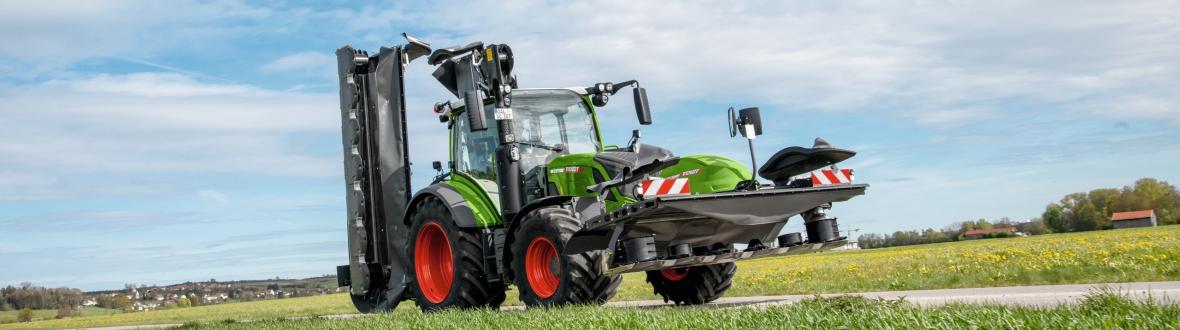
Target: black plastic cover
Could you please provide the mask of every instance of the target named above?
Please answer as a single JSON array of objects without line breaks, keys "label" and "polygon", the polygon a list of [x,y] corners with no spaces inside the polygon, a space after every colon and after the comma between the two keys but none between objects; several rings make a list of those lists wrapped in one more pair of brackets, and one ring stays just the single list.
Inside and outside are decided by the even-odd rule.
[{"label": "black plastic cover", "polygon": [[821,138],[817,138],[813,147],[809,148],[795,146],[782,149],[774,154],[767,162],[758,169],[759,176],[777,183],[784,183],[792,177],[819,169],[823,167],[838,163],[856,155],[854,151],[831,147],[828,143]]},{"label": "black plastic cover", "polygon": [[408,229],[403,220],[410,197],[410,178],[406,133],[402,47],[382,48],[375,57],[347,46],[337,51],[340,86],[342,140],[343,144],[348,226],[350,290],[354,297],[363,296],[368,303],[387,307],[403,299],[408,264],[404,250]]}]

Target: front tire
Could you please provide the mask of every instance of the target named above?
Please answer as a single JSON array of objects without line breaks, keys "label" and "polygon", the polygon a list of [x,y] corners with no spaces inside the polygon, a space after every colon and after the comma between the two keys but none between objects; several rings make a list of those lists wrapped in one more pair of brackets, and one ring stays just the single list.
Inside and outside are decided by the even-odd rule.
[{"label": "front tire", "polygon": [[515,234],[512,246],[512,266],[521,301],[530,307],[545,307],[586,304],[603,304],[615,295],[618,286],[623,278],[618,275],[610,276],[603,274],[599,261],[603,254],[601,250],[569,255],[564,254],[565,243],[579,227],[578,221],[562,208],[545,208],[533,212],[526,216]]},{"label": "front tire", "polygon": [[427,312],[448,308],[498,308],[504,299],[505,294],[503,284],[489,282],[484,267],[482,245],[478,235],[475,231],[458,228],[451,219],[449,210],[438,200],[431,198],[423,202],[411,217],[412,224],[407,249],[407,257],[411,259],[410,272],[414,281],[413,294],[416,302],[423,312]]},{"label": "front tire", "polygon": [[678,305],[699,305],[713,301],[721,297],[732,285],[732,279],[736,272],[736,265],[731,262],[719,264],[668,269],[647,272],[647,281],[653,285],[654,293],[663,297],[665,302],[672,302]]}]

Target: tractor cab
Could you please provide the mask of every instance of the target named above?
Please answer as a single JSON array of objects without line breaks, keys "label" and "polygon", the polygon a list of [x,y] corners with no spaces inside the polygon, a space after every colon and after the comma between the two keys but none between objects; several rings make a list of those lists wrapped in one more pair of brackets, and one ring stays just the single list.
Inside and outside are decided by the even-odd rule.
[{"label": "tractor cab", "polygon": [[[518,147],[520,183],[525,203],[553,194],[546,182],[546,166],[559,157],[572,154],[595,154],[603,148],[593,109],[579,93],[570,89],[521,89],[513,92],[512,115],[512,133]],[[494,104],[487,104],[484,113],[487,130],[471,131],[468,116],[455,114],[451,116],[452,151],[451,156],[455,172],[468,176],[474,180],[491,195],[498,195],[496,161],[496,148],[500,143],[497,132],[499,128],[494,117]]]}]

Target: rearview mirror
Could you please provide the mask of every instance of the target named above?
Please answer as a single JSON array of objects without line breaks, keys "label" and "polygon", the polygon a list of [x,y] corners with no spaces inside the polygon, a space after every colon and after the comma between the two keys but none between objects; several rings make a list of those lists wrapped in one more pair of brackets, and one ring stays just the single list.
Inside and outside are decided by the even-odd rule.
[{"label": "rearview mirror", "polygon": [[652,118],[645,89],[641,87],[635,87],[633,90],[635,108],[639,123],[642,125],[650,125],[652,122]]},{"label": "rearview mirror", "polygon": [[738,127],[744,137],[751,138],[762,134],[762,128],[760,120],[760,110],[756,107],[752,107],[739,110],[738,113],[738,124],[744,127]]},{"label": "rearview mirror", "polygon": [[467,115],[470,132],[483,131],[487,129],[482,98],[479,95],[479,91],[472,90],[465,93],[464,102],[465,100],[465,111]]}]

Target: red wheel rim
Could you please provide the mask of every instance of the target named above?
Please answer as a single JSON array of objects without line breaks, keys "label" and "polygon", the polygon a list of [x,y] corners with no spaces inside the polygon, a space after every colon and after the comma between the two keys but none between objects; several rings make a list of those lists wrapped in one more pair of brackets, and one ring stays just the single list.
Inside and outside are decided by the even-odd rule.
[{"label": "red wheel rim", "polygon": [[529,245],[526,251],[525,262],[525,274],[530,287],[535,294],[541,298],[549,298],[555,293],[560,282],[560,279],[557,274],[561,273],[560,266],[560,262],[557,256],[557,250],[552,242],[548,239],[544,237],[536,237]]},{"label": "red wheel rim", "polygon": [[432,303],[437,304],[442,303],[448,295],[451,288],[453,276],[453,256],[445,230],[437,222],[429,222],[421,228],[415,240],[414,263],[415,273],[419,288],[423,296]]},{"label": "red wheel rim", "polygon": [[670,281],[679,281],[685,278],[688,273],[689,268],[685,267],[680,268],[669,268],[660,270],[660,274],[666,279]]}]

